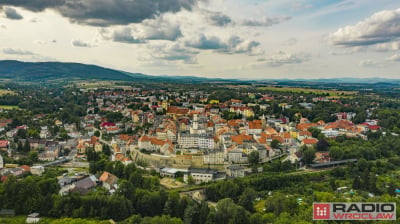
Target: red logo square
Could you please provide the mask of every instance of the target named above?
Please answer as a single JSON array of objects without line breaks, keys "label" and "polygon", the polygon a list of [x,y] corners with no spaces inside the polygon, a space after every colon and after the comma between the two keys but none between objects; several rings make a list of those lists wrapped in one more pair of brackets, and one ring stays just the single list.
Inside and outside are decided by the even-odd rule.
[{"label": "red logo square", "polygon": [[330,204],[326,203],[314,203],[313,206],[313,219],[316,220],[326,220],[330,219]]}]

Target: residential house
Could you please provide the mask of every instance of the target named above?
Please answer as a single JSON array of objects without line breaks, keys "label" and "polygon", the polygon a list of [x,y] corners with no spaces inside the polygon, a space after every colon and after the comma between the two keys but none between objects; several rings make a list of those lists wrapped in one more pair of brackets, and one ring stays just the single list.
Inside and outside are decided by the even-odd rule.
[{"label": "residential house", "polygon": [[278,133],[275,129],[271,127],[267,127],[264,131],[266,134],[271,135],[278,135]]},{"label": "residential house", "polygon": [[243,177],[247,175],[250,171],[249,169],[243,166],[237,165],[230,165],[225,168],[227,177],[232,178]]},{"label": "residential house", "polygon": [[63,122],[59,120],[56,120],[55,123],[55,125],[60,126],[64,125],[63,124]]},{"label": "residential house", "polygon": [[118,127],[108,127],[105,129],[107,134],[117,134],[122,132],[122,129]]},{"label": "residential house", "polygon": [[254,134],[259,134],[263,131],[262,127],[262,123],[261,120],[254,120],[252,121],[248,121],[247,130],[247,134],[251,135]]},{"label": "residential house", "polygon": [[[326,137],[331,138],[335,138],[339,136],[340,135],[339,131],[335,130],[323,130],[320,132],[326,136]],[[362,132],[362,127],[361,130]]]},{"label": "residential house", "polygon": [[232,149],[228,149],[226,153],[226,157],[228,162],[233,163],[246,163],[248,162],[248,158],[246,154],[244,154],[242,149],[237,148],[234,146],[232,146]]},{"label": "residential house", "polygon": [[89,141],[84,141],[83,145],[85,146],[85,150],[86,149],[90,148],[95,150],[97,152],[101,152],[103,147],[103,146],[100,142],[98,138],[96,136],[92,136]]},{"label": "residential house", "polygon": [[51,136],[50,135],[50,134],[47,126],[42,126],[40,132],[39,136],[40,136],[41,139],[46,139]]},{"label": "residential house", "polygon": [[318,141],[318,139],[314,138],[306,138],[302,140],[301,143],[302,147],[304,145],[308,147],[313,147]]},{"label": "residential house", "polygon": [[52,161],[56,160],[59,156],[60,150],[60,145],[57,143],[59,142],[46,142],[46,147],[44,151],[38,153],[38,159],[41,161]]},{"label": "residential house", "polygon": [[165,177],[174,178],[178,177],[178,174],[180,173],[184,174],[182,173],[187,173],[188,171],[188,169],[181,169],[171,168],[163,167],[165,168],[160,168],[160,176]]},{"label": "residential house", "polygon": [[166,112],[167,117],[168,116],[172,116],[175,120],[178,117],[184,116],[188,114],[189,110],[188,108],[183,108],[175,106],[169,106]]},{"label": "residential house", "polygon": [[0,123],[0,132],[5,131],[8,126],[8,124],[6,123]]},{"label": "residential house", "polygon": [[241,115],[248,118],[249,117],[254,117],[254,113],[252,108],[248,107],[240,106],[231,106],[229,111],[232,113],[237,113],[235,114]]},{"label": "residential house", "polygon": [[309,128],[314,127],[320,126],[316,123],[299,123],[298,125],[297,123],[296,129],[300,131],[307,131]]},{"label": "residential house", "polygon": [[108,172],[103,172],[99,179],[102,183],[102,186],[108,190],[110,191],[118,189],[117,188],[118,177]]},{"label": "residential house", "polygon": [[178,139],[178,144],[179,144],[181,148],[190,148],[209,149],[214,149],[215,147],[215,140],[213,135],[209,134],[194,134],[184,133],[180,133]]},{"label": "residential house", "polygon": [[337,120],[352,120],[356,115],[356,113],[350,112],[344,113],[346,112],[338,112],[340,113],[335,113],[335,115],[337,118]]},{"label": "residential house", "polygon": [[23,173],[30,172],[31,172],[31,168],[30,167],[26,165],[23,165],[19,167],[19,168],[23,169]]},{"label": "residential house", "polygon": [[223,151],[219,151],[215,150],[217,151],[204,152],[203,155],[203,163],[206,164],[223,164],[225,159],[225,155]]},{"label": "residential house", "polygon": [[138,141],[138,145],[139,149],[143,149],[151,151],[156,151],[161,153],[165,155],[170,155],[174,153],[174,147],[173,143],[169,140],[162,140],[158,139],[155,137],[148,137],[147,135],[143,135]]},{"label": "residential house", "polygon": [[32,174],[35,175],[42,176],[45,170],[46,169],[42,166],[32,166],[30,169]]},{"label": "residential house", "polygon": [[184,174],[184,181],[187,182],[188,182],[189,178],[189,176],[191,176],[195,183],[198,184],[203,183],[207,183],[213,181],[218,178],[218,172],[217,170],[209,169],[203,169],[193,168],[189,168],[187,173]]},{"label": "residential house", "polygon": [[313,137],[310,131],[300,131],[297,137],[298,140],[301,141],[306,138],[311,138]]},{"label": "residential house", "polygon": [[315,153],[315,157],[314,161],[317,163],[326,163],[331,162],[331,158],[332,159],[329,155],[329,152],[317,152]]},{"label": "residential house", "polygon": [[0,150],[7,150],[9,146],[9,141],[7,140],[0,140]]},{"label": "residential house", "polygon": [[92,175],[78,181],[75,183],[75,187],[72,190],[72,192],[77,192],[82,195],[84,195],[88,194],[91,189],[95,188],[98,184],[98,179],[93,175]]},{"label": "residential house", "polygon": [[292,142],[292,138],[290,133],[286,132],[282,133],[280,133],[280,136],[283,138],[284,142],[283,144],[288,145],[290,145]]},{"label": "residential house", "polygon": [[76,147],[78,155],[79,154],[85,154],[86,152],[86,147],[85,147],[83,139],[79,139],[78,144]]}]

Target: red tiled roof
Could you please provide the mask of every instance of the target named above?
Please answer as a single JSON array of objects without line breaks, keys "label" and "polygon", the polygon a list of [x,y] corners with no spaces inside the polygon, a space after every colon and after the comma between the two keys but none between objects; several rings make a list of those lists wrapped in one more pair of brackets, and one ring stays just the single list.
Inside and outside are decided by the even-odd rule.
[{"label": "red tiled roof", "polygon": [[281,143],[284,143],[284,139],[280,136],[273,136],[272,138],[273,140],[277,140]]},{"label": "red tiled roof", "polygon": [[116,124],[114,123],[108,122],[104,122],[99,126],[103,127],[112,126],[116,126]]},{"label": "red tiled roof", "polygon": [[303,143],[308,145],[309,144],[315,144],[319,141],[316,139],[312,138],[306,139],[308,138],[302,140]]},{"label": "red tiled roof", "polygon": [[231,136],[232,141],[237,143],[238,144],[243,144],[243,141],[249,141],[253,140],[253,137],[250,135],[237,135],[235,136]]},{"label": "red tiled roof", "polygon": [[120,161],[122,161],[124,157],[124,155],[120,153],[119,153],[115,155],[115,160]]},{"label": "red tiled roof", "polygon": [[301,123],[296,126],[296,127],[298,130],[305,131],[312,127],[317,126],[319,125],[315,123]]},{"label": "red tiled roof", "polygon": [[300,131],[299,134],[301,136],[310,136],[311,138],[312,135],[310,131]]},{"label": "red tiled roof", "polygon": [[233,103],[242,103],[242,101],[240,100],[234,99],[229,100]]},{"label": "red tiled roof", "polygon": [[262,129],[262,125],[261,120],[253,120],[255,121],[250,121],[248,122],[249,128],[250,129]]},{"label": "red tiled roof", "polygon": [[144,135],[138,139],[140,140],[138,141],[143,141],[141,142],[146,141],[151,141],[151,140],[148,136]]},{"label": "red tiled roof", "polygon": [[371,130],[379,130],[381,127],[377,125],[370,125],[369,128]]},{"label": "red tiled roof", "polygon": [[30,167],[26,165],[23,165],[19,167],[21,168],[26,172],[30,172],[31,171]]},{"label": "red tiled roof", "polygon": [[267,134],[271,134],[275,135],[279,133],[274,129],[270,127],[269,127],[265,129],[265,131]]},{"label": "red tiled roof", "polygon": [[115,184],[118,180],[118,178],[114,175],[108,172],[102,172],[104,173],[100,176],[99,180],[103,182],[105,182],[109,184]]},{"label": "red tiled roof", "polygon": [[189,110],[190,109],[185,108],[181,108],[174,106],[170,106],[169,108],[168,106],[167,114],[179,114],[181,115],[188,114]]},{"label": "red tiled roof", "polygon": [[8,147],[9,143],[9,141],[7,140],[0,140],[0,148],[4,148]]}]

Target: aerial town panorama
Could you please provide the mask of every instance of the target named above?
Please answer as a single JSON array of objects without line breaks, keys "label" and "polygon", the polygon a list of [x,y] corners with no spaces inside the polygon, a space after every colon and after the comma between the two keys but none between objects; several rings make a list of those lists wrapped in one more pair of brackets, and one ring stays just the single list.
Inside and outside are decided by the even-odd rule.
[{"label": "aerial town panorama", "polygon": [[267,1],[115,0],[101,1],[87,0],[23,1],[0,0],[0,223],[159,224],[207,224],[375,223],[398,223],[400,214],[400,48],[400,3],[388,0],[288,1]]}]

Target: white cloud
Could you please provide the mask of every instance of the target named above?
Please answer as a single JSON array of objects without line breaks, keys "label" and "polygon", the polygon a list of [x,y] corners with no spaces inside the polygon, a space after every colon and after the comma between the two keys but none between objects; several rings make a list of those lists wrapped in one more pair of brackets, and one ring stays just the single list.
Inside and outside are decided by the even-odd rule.
[{"label": "white cloud", "polygon": [[343,49],[339,51],[335,50],[336,51],[330,51],[329,54],[332,55],[336,56],[349,55],[356,53],[358,53],[363,51],[367,48],[363,46],[357,46],[355,47],[354,47]]},{"label": "white cloud", "polygon": [[376,61],[369,59],[364,60],[360,61],[359,65],[362,67],[375,67],[379,66],[379,63]]},{"label": "white cloud", "polygon": [[386,52],[387,51],[395,51],[400,50],[400,41],[393,41],[395,42],[391,42],[385,43],[377,44],[375,49],[378,51]]},{"label": "white cloud", "polygon": [[292,18],[288,16],[285,16],[281,17],[265,17],[260,20],[256,19],[252,19],[244,20],[242,23],[242,25],[247,26],[270,26],[284,22],[291,19]]},{"label": "white cloud", "polygon": [[286,65],[296,64],[300,64],[310,60],[311,59],[310,55],[306,54],[296,54],[288,53],[281,51],[267,58],[261,58],[257,59],[257,61],[268,66],[274,67],[278,67]]},{"label": "white cloud", "polygon": [[383,11],[374,14],[370,17],[360,22],[353,26],[347,26],[339,29],[335,32],[330,34],[329,41],[334,45],[346,47],[363,46],[389,42],[400,38],[400,9]]},{"label": "white cloud", "polygon": [[30,51],[19,49],[10,48],[7,48],[3,49],[3,51],[4,54],[13,55],[34,55],[36,54]]},{"label": "white cloud", "polygon": [[103,38],[107,40],[111,40],[117,42],[132,44],[140,44],[145,42],[145,40],[136,38],[131,27],[121,27],[123,28],[118,28],[113,30],[105,29],[100,29],[100,33]]},{"label": "white cloud", "polygon": [[287,46],[292,46],[296,44],[297,42],[298,44],[298,40],[295,38],[290,38],[286,40],[282,43],[282,45]]},{"label": "white cloud", "polygon": [[391,56],[387,58],[385,59],[389,61],[399,62],[400,60],[400,53],[398,53],[396,54]]},{"label": "white cloud", "polygon": [[179,44],[175,43],[171,44],[170,43],[166,43],[164,44],[160,44],[152,46],[149,46],[149,47],[151,51],[151,56],[153,56],[148,59],[151,60],[158,59],[173,62],[181,62],[185,64],[196,64],[197,60],[196,56],[199,52],[185,48]]},{"label": "white cloud", "polygon": [[279,67],[287,65],[301,64],[310,60],[311,60],[311,56],[308,54],[300,53],[296,54],[283,52],[284,51],[280,51],[276,53],[267,57],[258,58],[256,63],[251,64],[251,67],[255,67],[253,68],[266,66],[271,67]]},{"label": "white cloud", "polygon": [[136,26],[138,31],[139,31],[139,36],[141,32],[142,33],[142,37],[143,39],[152,40],[167,40],[174,41],[178,39],[178,38],[182,36],[182,31],[181,33],[180,27],[178,23],[174,23],[170,21],[166,18],[162,16],[161,16],[154,19],[142,21],[144,22]]}]

